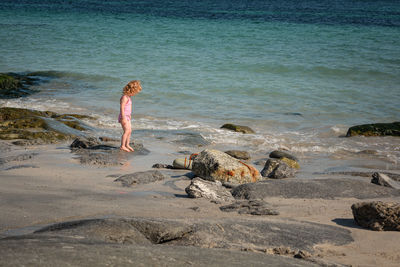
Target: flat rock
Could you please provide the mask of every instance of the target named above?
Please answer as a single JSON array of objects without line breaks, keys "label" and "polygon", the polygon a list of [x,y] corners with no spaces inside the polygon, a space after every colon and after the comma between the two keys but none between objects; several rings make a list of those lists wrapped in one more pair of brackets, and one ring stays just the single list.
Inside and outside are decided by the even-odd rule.
[{"label": "flat rock", "polygon": [[220,210],[226,212],[231,212],[235,211],[239,213],[240,214],[261,215],[279,215],[279,212],[274,209],[264,201],[262,200],[238,200],[240,201],[235,201],[234,203],[220,207]]},{"label": "flat rock", "polygon": [[225,201],[233,201],[234,199],[232,195],[229,190],[222,186],[221,182],[217,181],[216,182],[208,181],[202,179],[197,177],[192,180],[190,184],[185,190],[189,197],[194,198],[205,198],[214,201],[218,202]]},{"label": "flat rock", "polygon": [[299,179],[267,180],[254,183],[244,184],[237,187],[232,191],[232,195],[237,199],[263,199],[269,197],[298,198],[304,198],[308,199],[319,198],[323,199],[346,198],[354,197],[360,199],[397,196],[400,196],[400,191],[390,188],[377,186],[366,181],[348,178],[337,178],[333,179]]},{"label": "flat rock", "polygon": [[400,190],[400,183],[391,179],[391,178],[386,175],[382,173],[374,173],[372,176],[372,178],[371,183],[392,188],[399,190]]},{"label": "flat rock", "polygon": [[349,230],[334,226],[293,220],[271,219],[262,221],[230,219],[216,221],[212,220],[193,223],[193,222],[165,219],[135,218],[111,218],[107,219],[91,219],[59,223],[42,228],[34,233],[24,236],[0,238],[0,248],[6,247],[9,242],[20,240],[20,245],[29,240],[54,240],[53,244],[59,244],[65,246],[72,246],[85,244],[96,245],[108,245],[108,247],[129,247],[133,245],[149,246],[153,249],[155,244],[162,245],[174,246],[178,249],[189,246],[236,250],[237,251],[249,249],[253,251],[261,251],[265,252],[271,248],[286,247],[292,250],[300,250],[313,252],[314,245],[328,243],[335,245],[344,245],[353,241]]},{"label": "flat rock", "polygon": [[140,172],[136,172],[131,174],[127,174],[122,176],[113,181],[117,182],[121,182],[122,185],[126,187],[130,187],[139,184],[143,184],[152,183],[157,181],[164,180],[166,177],[160,172],[156,170],[149,170],[151,171]]},{"label": "flat rock", "polygon": [[365,202],[353,204],[351,207],[353,213],[354,219],[360,226],[371,229],[377,231],[400,231],[400,204],[388,202],[375,201],[373,202]]},{"label": "flat rock", "polygon": [[206,180],[226,182],[241,183],[255,182],[259,180],[261,176],[257,169],[252,166],[242,162],[236,159],[221,151],[209,149],[205,149],[194,160],[192,166],[192,171],[198,176]]},{"label": "flat rock", "polygon": [[250,155],[247,151],[235,150],[229,150],[224,152],[231,156],[237,159],[244,160],[248,160],[250,159]]}]

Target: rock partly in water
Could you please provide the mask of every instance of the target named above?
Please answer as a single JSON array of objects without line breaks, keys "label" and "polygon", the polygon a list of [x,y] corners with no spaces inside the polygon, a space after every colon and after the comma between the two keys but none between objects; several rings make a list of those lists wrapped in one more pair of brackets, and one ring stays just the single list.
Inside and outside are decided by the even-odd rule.
[{"label": "rock partly in water", "polygon": [[298,158],[294,156],[289,153],[283,151],[277,150],[273,151],[269,154],[270,159],[271,158],[275,158],[280,159],[285,158],[290,159],[294,161],[299,162]]},{"label": "rock partly in water", "polygon": [[7,99],[23,97],[29,96],[33,93],[38,92],[38,90],[34,90],[30,87],[35,84],[37,84],[39,80],[35,78],[24,75],[13,73],[0,73],[0,99]]},{"label": "rock partly in water", "polygon": [[229,150],[224,152],[231,156],[237,159],[244,160],[248,160],[250,159],[250,155],[247,151],[233,150]]},{"label": "rock partly in water", "polygon": [[[262,171],[261,170],[261,175],[264,177],[275,179],[280,179],[294,177],[296,172],[296,169],[289,166],[284,160],[280,159],[268,159]],[[292,162],[296,163],[297,162],[293,161]],[[292,160],[286,159],[290,161]]]},{"label": "rock partly in water", "polygon": [[237,132],[241,132],[245,134],[254,134],[255,132],[255,131],[251,129],[251,128],[247,126],[243,126],[229,123],[230,124],[225,124],[220,128],[225,129],[231,130]]},{"label": "rock partly in water", "polygon": [[391,178],[386,175],[382,173],[374,173],[372,176],[372,178],[371,183],[392,188],[399,190],[400,190],[400,183],[391,179]]},{"label": "rock partly in water", "polygon": [[164,168],[167,169],[171,169],[175,168],[171,165],[161,163],[157,163],[153,165],[152,168],[160,169]]},{"label": "rock partly in water", "polygon": [[198,176],[204,179],[212,181],[230,182],[237,183],[249,183],[258,181],[261,177],[259,171],[252,166],[242,162],[236,159],[221,151],[215,150],[207,149],[203,151],[194,159],[192,171]]},{"label": "rock partly in water", "polygon": [[230,201],[234,200],[234,199],[230,192],[226,188],[222,186],[221,182],[218,181],[214,182],[204,180],[200,178],[194,178],[189,185],[185,190],[189,197],[194,198],[205,198],[217,202]]},{"label": "rock partly in water", "polygon": [[231,212],[236,211],[240,214],[262,215],[279,215],[279,212],[274,209],[264,201],[262,200],[240,200],[231,204],[223,206],[220,207],[220,210],[226,212]]},{"label": "rock partly in water", "polygon": [[377,231],[400,231],[400,204],[390,202],[386,203],[379,201],[372,202],[368,202],[356,203],[351,206],[354,218],[354,219],[360,226],[371,229]]},{"label": "rock partly in water", "polygon": [[117,182],[121,182],[122,185],[126,187],[130,187],[139,184],[145,184],[152,183],[157,181],[164,180],[166,177],[160,172],[156,170],[152,170],[150,171],[140,172],[136,172],[134,173],[121,176],[115,180],[113,181]]},{"label": "rock partly in water", "polygon": [[173,161],[173,165],[172,165],[174,169],[186,169],[190,170],[192,169],[192,165],[193,161],[191,159],[183,158],[178,158]]},{"label": "rock partly in water", "polygon": [[355,198],[362,199],[382,197],[400,196],[400,191],[386,187],[379,187],[368,182],[356,179],[346,178],[337,178],[333,179],[285,179],[281,180],[277,179],[273,179],[252,183],[244,184],[237,187],[232,191],[232,195],[237,199],[262,199],[270,197],[297,198],[313,199],[316,198],[326,199],[343,198]]},{"label": "rock partly in water", "polygon": [[[55,143],[73,138],[77,136],[85,136],[85,130],[94,130],[80,120],[83,119],[94,119],[93,117],[75,114],[65,114],[61,115],[50,111],[40,111],[25,109],[4,107],[0,109],[0,139],[7,140],[22,139],[32,141],[31,143]],[[30,144],[29,142],[25,142],[22,144]]]},{"label": "rock partly in water", "polygon": [[346,137],[356,136],[360,135],[367,136],[400,136],[400,122],[394,122],[392,123],[383,123],[367,124],[354,126],[349,128]]}]

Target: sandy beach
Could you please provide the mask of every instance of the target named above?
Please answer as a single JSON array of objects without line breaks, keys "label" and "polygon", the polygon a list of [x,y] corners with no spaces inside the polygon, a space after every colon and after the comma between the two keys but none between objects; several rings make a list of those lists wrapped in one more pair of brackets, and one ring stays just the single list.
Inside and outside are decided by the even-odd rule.
[{"label": "sandy beach", "polygon": [[[130,187],[122,187],[119,182],[114,182],[115,178],[125,174],[151,169],[152,164],[160,161],[157,155],[137,156],[124,165],[112,167],[81,165],[74,154],[70,152],[69,143],[23,147],[14,146],[7,142],[2,141],[2,160],[20,155],[26,155],[23,160],[14,160],[2,164],[0,174],[1,206],[0,235],[4,238],[28,235],[45,226],[70,221],[77,221],[92,218],[140,218],[173,220],[190,224],[202,222],[222,223],[231,220],[265,223],[287,221],[315,223],[347,230],[352,241],[342,245],[326,242],[314,245],[310,252],[318,264],[325,263],[354,266],[398,266],[400,252],[399,248],[400,232],[382,232],[365,229],[355,224],[350,206],[362,200],[354,198],[320,199],[310,199],[275,197],[264,199],[280,212],[278,216],[255,216],[230,212],[222,212],[219,208],[220,204],[213,203],[206,199],[189,199],[184,189],[190,184],[190,178],[186,177],[188,170],[161,170],[168,178],[163,181]],[[28,245],[26,250],[10,247],[6,250],[1,249],[1,266],[10,266],[28,263],[38,266],[41,261],[32,260],[32,256],[43,259],[42,263],[56,262],[63,265],[86,265],[90,263],[83,258],[77,262],[43,252],[36,251]],[[234,254],[246,253],[237,264],[246,264],[246,257],[254,258],[273,254],[266,247],[264,252],[254,249],[243,241],[244,246],[240,249],[231,248],[224,250]],[[175,255],[178,265],[202,265],[206,263],[194,258],[191,262],[179,261],[183,256]],[[61,248],[55,255],[62,255],[63,250],[79,258],[79,250]],[[373,199],[400,203],[400,197]],[[146,265],[147,263],[132,254],[131,261]],[[316,263],[295,259],[300,264],[312,265]],[[0,246],[7,246],[11,241],[3,238]],[[171,265],[164,261],[151,263],[157,265]],[[277,257],[285,259],[293,258],[292,254]],[[210,260],[207,264],[213,265],[222,264]],[[19,239],[21,247],[28,242]],[[253,264],[258,265],[268,259],[263,259]],[[219,248],[208,248],[210,254],[214,250]],[[372,199],[362,199],[367,202]],[[112,260],[108,265],[114,265]],[[170,160],[163,158],[163,162]]]}]

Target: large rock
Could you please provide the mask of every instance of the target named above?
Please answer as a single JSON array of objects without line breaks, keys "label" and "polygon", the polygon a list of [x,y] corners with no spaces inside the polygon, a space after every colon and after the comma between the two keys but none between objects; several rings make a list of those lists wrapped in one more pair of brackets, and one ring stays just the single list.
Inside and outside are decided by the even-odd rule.
[{"label": "large rock", "polygon": [[219,181],[213,182],[204,180],[200,178],[194,178],[191,182],[189,186],[185,188],[185,190],[189,197],[194,198],[204,198],[209,199],[216,202],[226,201],[230,201],[234,200],[234,199],[230,192],[224,187],[222,185]]},{"label": "large rock", "polygon": [[245,134],[253,134],[256,132],[249,127],[248,126],[244,126],[233,124],[227,123],[229,124],[223,124],[225,125],[221,126],[222,129],[226,129],[231,130],[237,132],[241,132]]},{"label": "large rock", "polygon": [[133,185],[150,183],[158,181],[163,180],[166,178],[162,173],[156,170],[152,170],[150,171],[140,172],[136,172],[134,173],[121,176],[114,181],[117,182],[121,182],[122,185],[126,187],[130,187]]},{"label": "large rock", "polygon": [[349,128],[346,137],[357,136],[357,135],[370,136],[387,136],[385,135],[394,136],[400,136],[400,122],[395,122],[391,123],[383,123],[367,124],[354,126]]},{"label": "large rock", "polygon": [[400,191],[386,187],[379,187],[368,182],[356,179],[346,178],[336,178],[334,179],[283,179],[281,180],[273,179],[252,183],[240,185],[232,191],[232,195],[237,199],[262,199],[270,197],[297,198],[303,198],[310,199],[319,198],[323,199],[346,198],[356,198],[360,199],[384,197],[400,196]]},{"label": "large rock", "polygon": [[[296,163],[296,162],[286,158],[281,159],[268,159],[261,173],[262,176],[274,179],[280,179],[294,177],[296,172],[295,168],[289,166],[288,163],[283,159],[285,159],[294,163]],[[291,166],[296,166],[295,164]]]},{"label": "large rock", "polygon": [[371,229],[377,231],[400,231],[400,204],[396,203],[386,203],[379,201],[374,202],[365,202],[353,204],[351,207],[353,213],[354,219],[360,226]]},{"label": "large rock", "polygon": [[386,175],[382,173],[374,173],[372,176],[372,178],[371,183],[392,188],[399,190],[400,190],[400,183],[391,179],[391,178]]},{"label": "large rock", "polygon": [[231,204],[223,206],[220,207],[220,210],[226,212],[231,212],[236,211],[240,214],[262,215],[279,215],[279,212],[274,209],[268,205],[269,204],[262,200],[240,200]]},{"label": "large rock", "polygon": [[199,154],[195,159],[192,166],[192,171],[198,176],[204,179],[212,181],[230,182],[237,183],[249,183],[258,181],[261,177],[259,171],[252,166],[242,162],[234,158],[223,152],[216,150],[206,149]]}]

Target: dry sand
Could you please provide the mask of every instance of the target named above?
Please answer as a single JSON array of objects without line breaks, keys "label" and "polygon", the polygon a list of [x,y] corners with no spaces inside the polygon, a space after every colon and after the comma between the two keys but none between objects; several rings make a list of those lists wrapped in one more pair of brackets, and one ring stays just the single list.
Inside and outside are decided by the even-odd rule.
[{"label": "dry sand", "polygon": [[[174,155],[163,156],[155,154],[135,157],[128,164],[112,167],[82,166],[70,151],[67,144],[61,145],[46,145],[23,148],[13,148],[8,151],[3,150],[1,158],[28,153],[38,153],[31,158],[23,161],[13,161],[0,165],[0,237],[28,233],[45,225],[60,222],[95,217],[119,216],[180,219],[190,221],[199,221],[203,219],[242,218],[261,221],[272,219],[267,216],[255,216],[221,212],[219,206],[204,199],[187,199],[184,189],[190,183],[190,179],[183,177],[188,171],[166,171],[173,177],[169,180],[128,188],[113,180],[120,175],[151,169],[152,164],[160,162],[172,162]],[[350,207],[353,203],[362,201],[357,199],[337,199],[333,200],[317,199],[287,199],[275,197],[267,200],[281,213],[275,218],[286,218],[342,227],[350,231],[355,242],[343,246],[321,245],[315,246],[315,253],[318,257],[335,262],[355,266],[400,266],[400,232],[377,232],[361,228],[355,225]],[[380,200],[400,202],[400,198],[380,199]]]}]

